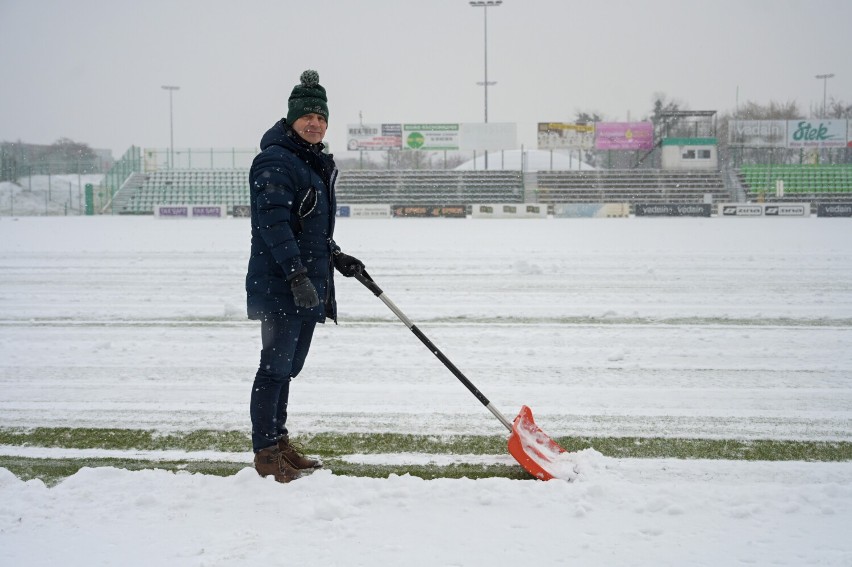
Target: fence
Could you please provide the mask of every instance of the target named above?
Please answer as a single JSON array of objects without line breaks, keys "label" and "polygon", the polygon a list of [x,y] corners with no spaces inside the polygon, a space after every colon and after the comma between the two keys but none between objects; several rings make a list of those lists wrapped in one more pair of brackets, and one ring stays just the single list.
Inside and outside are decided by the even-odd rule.
[{"label": "fence", "polygon": [[251,148],[175,148],[173,152],[169,149],[152,149],[146,148],[142,156],[142,169],[136,171],[149,172],[172,169],[180,170],[203,169],[248,169],[259,150]]}]

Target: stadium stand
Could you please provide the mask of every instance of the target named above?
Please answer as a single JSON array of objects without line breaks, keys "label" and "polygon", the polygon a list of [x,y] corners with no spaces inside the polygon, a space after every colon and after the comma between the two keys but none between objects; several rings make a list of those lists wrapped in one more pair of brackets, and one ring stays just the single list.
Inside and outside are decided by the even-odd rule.
[{"label": "stadium stand", "polygon": [[[852,202],[852,165],[839,164],[835,165],[744,165],[740,168],[739,177],[747,192],[748,201],[764,201],[779,202],[790,201],[819,203],[838,202]],[[783,196],[778,196],[779,180],[783,180]]]},{"label": "stadium stand", "polygon": [[132,172],[121,185],[111,200],[103,210],[111,213],[118,212],[123,212],[127,207],[132,196],[143,186],[148,176],[141,173]]},{"label": "stadium stand", "polygon": [[353,204],[371,203],[404,204],[430,204],[455,205],[488,202],[515,203],[524,202],[523,178],[520,171],[504,170],[482,171],[446,170],[349,170],[341,172],[336,186],[338,202]]},{"label": "stadium stand", "polygon": [[631,169],[627,170],[563,171],[537,171],[538,202],[551,204],[560,203],[657,203],[678,204],[703,203],[707,194],[711,195],[713,202],[731,201],[732,197],[731,190],[726,187],[722,173],[717,171],[667,170],[649,170]]},{"label": "stadium stand", "polygon": [[[451,205],[482,203],[520,203],[525,201],[523,176],[520,171],[396,170],[345,170],[340,173],[336,187],[338,202],[342,204],[363,204],[374,203],[408,205],[426,204]],[[559,171],[540,171],[536,173],[536,201],[547,204],[564,203],[703,203],[708,193],[714,202],[731,201],[732,196],[720,172],[710,171],[631,170]],[[163,170],[145,174],[140,185],[140,173],[124,184],[114,199],[115,209],[124,214],[152,214],[156,204],[222,204],[228,206],[249,205],[248,171],[244,169],[218,169],[214,170]]]},{"label": "stadium stand", "polygon": [[[483,202],[518,203],[524,200],[523,180],[520,171],[397,170],[393,171],[346,170],[340,173],[336,186],[338,202],[342,204],[376,203],[409,205],[420,204],[456,205]],[[124,214],[152,214],[155,204],[224,204],[230,209],[235,205],[249,205],[248,169],[222,169],[218,170],[161,170],[146,175],[141,185],[125,183],[113,201],[124,205],[116,210]]]},{"label": "stadium stand", "polygon": [[[138,187],[124,185],[116,196],[115,201],[125,203],[121,210],[122,214],[152,214],[155,205],[194,204],[224,204],[230,209],[235,205],[249,205],[248,171],[244,169],[212,169],[210,170],[161,170],[146,174],[144,182]],[[126,190],[133,192],[129,197],[120,194]]]}]

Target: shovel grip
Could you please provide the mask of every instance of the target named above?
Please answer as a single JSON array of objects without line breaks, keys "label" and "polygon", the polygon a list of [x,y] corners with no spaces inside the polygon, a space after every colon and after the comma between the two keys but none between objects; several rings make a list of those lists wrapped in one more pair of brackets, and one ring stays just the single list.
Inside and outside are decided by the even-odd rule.
[{"label": "shovel grip", "polygon": [[382,295],[383,291],[381,289],[374,281],[369,275],[365,269],[362,269],[355,272],[354,277],[378,297]]}]

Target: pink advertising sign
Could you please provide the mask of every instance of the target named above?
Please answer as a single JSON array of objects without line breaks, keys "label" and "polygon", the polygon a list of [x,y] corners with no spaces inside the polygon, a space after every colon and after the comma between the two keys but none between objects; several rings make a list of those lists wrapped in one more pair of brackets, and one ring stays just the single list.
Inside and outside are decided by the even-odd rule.
[{"label": "pink advertising sign", "polygon": [[654,130],[652,122],[598,122],[595,128],[595,148],[603,150],[651,150],[654,146]]}]

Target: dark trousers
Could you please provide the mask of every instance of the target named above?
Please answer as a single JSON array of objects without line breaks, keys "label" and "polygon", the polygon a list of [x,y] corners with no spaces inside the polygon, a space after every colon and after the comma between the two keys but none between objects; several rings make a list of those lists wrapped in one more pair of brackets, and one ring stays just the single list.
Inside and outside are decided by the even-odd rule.
[{"label": "dark trousers", "polygon": [[262,348],[259,367],[256,374],[251,395],[250,410],[252,425],[252,443],[254,452],[275,445],[280,438],[288,433],[286,427],[287,409],[291,379],[298,375],[304,364],[309,351],[316,323],[295,318],[279,317],[271,317],[261,322]]}]

